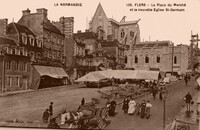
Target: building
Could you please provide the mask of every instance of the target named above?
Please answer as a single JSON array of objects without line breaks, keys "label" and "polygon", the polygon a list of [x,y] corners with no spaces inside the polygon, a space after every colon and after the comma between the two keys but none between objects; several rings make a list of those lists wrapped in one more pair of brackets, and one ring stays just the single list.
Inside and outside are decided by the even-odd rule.
[{"label": "building", "polygon": [[98,45],[97,50],[103,50],[112,57],[114,57],[115,60],[114,63],[113,69],[123,69],[125,67],[124,60],[124,49],[123,45],[118,42],[118,40],[114,39],[116,40],[110,41],[104,40],[99,42]]},{"label": "building", "polygon": [[[90,22],[90,31],[95,32],[97,35],[99,40],[105,40],[112,41],[116,39],[118,42],[126,47],[124,54],[124,56],[128,57],[129,60],[131,55],[133,53],[131,50],[132,46],[137,43],[140,42],[140,31],[138,23],[141,20],[130,21],[126,21],[126,16],[124,16],[120,22],[117,21],[111,18],[108,18],[105,13],[100,3],[99,4],[93,17],[91,21]],[[127,68],[131,68],[129,67],[133,65],[127,65],[129,64],[125,63]],[[125,57],[124,58],[125,60]]]},{"label": "building", "polygon": [[57,27],[53,25],[47,17],[47,9],[43,8],[37,9],[37,13],[29,13],[31,12],[29,9],[22,11],[22,16],[18,22],[19,25],[21,25],[25,26],[31,30],[35,34],[36,38],[40,43],[42,46],[43,53],[41,56],[40,61],[41,62],[32,64],[33,65],[32,74],[33,79],[31,87],[34,89],[46,88],[48,87],[64,85],[67,83],[67,79],[68,75],[66,73],[63,68],[65,64],[64,49],[64,35]]},{"label": "building", "polygon": [[[60,30],[50,22],[47,17],[47,9],[41,8],[36,10],[38,11],[35,13],[30,13],[30,10],[28,9],[23,11],[22,10],[23,14],[19,21],[18,20],[18,24],[23,25],[29,28],[33,31],[36,36],[37,39],[40,40],[42,45],[43,45],[43,49],[44,53],[42,57],[43,59],[44,64],[52,66],[63,66],[65,62],[64,51],[64,34],[62,34]],[[46,60],[46,64],[45,62]]]},{"label": "building", "polygon": [[93,65],[93,57],[89,52],[92,50],[87,50],[86,47],[87,45],[81,39],[81,38],[76,35],[72,36],[74,37],[69,37],[65,39],[65,49],[68,50],[65,54],[66,54],[66,67],[68,71],[69,76],[72,81],[82,76],[91,71],[94,71],[95,69],[95,67]]},{"label": "building", "polygon": [[0,87],[1,93],[6,92],[13,91],[30,89],[31,83],[31,76],[30,71],[31,67],[30,63],[30,58],[28,55],[28,50],[24,47],[19,46],[14,40],[4,37],[0,37]]},{"label": "building", "polygon": [[151,41],[149,42],[142,42],[138,44],[136,44],[134,48],[134,52],[132,55],[132,59],[128,59],[128,61],[131,61],[132,67],[133,68],[137,70],[148,70],[155,69],[163,71],[174,71],[178,72],[178,71],[182,72],[186,72],[186,71],[188,68],[188,62],[189,46],[180,44],[181,45],[174,46],[174,44],[169,41]]},{"label": "building", "polygon": [[73,36],[74,26],[74,17],[61,17],[58,22],[51,22],[66,36],[64,37],[68,37]]}]

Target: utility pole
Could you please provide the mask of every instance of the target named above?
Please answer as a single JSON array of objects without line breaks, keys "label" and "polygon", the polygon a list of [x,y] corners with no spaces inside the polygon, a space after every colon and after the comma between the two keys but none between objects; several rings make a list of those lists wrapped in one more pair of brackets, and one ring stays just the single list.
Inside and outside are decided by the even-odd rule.
[{"label": "utility pole", "polygon": [[174,43],[172,43],[172,76],[173,74],[173,67],[174,57],[173,59],[174,55]]}]

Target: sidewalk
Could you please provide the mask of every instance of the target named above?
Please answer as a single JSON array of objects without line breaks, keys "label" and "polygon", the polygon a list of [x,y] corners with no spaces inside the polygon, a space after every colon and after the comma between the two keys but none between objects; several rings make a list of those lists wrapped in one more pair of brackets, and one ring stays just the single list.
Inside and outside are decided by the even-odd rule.
[{"label": "sidewalk", "polygon": [[[197,108],[197,100],[200,95],[200,91],[199,91],[193,95],[193,99],[194,103],[195,104],[191,105],[191,111],[190,115],[187,115],[186,112],[186,106],[185,104],[181,111],[175,118],[175,120],[176,120],[181,123],[186,124],[190,126],[190,130],[199,130],[198,127],[198,123]],[[167,130],[171,130],[169,127]]]},{"label": "sidewalk", "polygon": [[25,93],[32,92],[44,91],[49,90],[57,89],[66,88],[70,89],[83,87],[85,85],[81,84],[75,84],[71,85],[67,85],[54,87],[47,88],[35,90],[31,89],[17,91],[13,91],[9,92],[0,93],[0,97],[13,95]]}]

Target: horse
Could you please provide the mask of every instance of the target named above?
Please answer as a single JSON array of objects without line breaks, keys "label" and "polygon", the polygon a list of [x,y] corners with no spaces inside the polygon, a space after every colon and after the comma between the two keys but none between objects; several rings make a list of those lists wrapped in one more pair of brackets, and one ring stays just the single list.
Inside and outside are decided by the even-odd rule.
[{"label": "horse", "polygon": [[68,125],[69,123],[69,128],[72,128],[74,124],[75,125],[78,125],[79,128],[79,124],[78,124],[80,119],[83,117],[83,113],[82,112],[78,112],[77,110],[77,112],[73,111],[68,111],[70,112],[65,112],[61,114],[61,121],[60,125],[63,125],[67,123]]}]

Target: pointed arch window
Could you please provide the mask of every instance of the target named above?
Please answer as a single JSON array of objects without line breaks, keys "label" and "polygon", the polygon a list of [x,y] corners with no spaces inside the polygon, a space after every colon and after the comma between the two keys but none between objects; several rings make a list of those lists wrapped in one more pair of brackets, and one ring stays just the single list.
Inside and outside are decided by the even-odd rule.
[{"label": "pointed arch window", "polygon": [[125,34],[124,28],[123,30],[122,28],[121,34],[121,38],[124,38]]},{"label": "pointed arch window", "polygon": [[138,55],[135,55],[135,63],[138,63]]},{"label": "pointed arch window", "polygon": [[149,63],[149,55],[147,53],[145,56],[145,63]]},{"label": "pointed arch window", "polygon": [[125,59],[124,63],[127,63],[127,56],[125,54]]},{"label": "pointed arch window", "polygon": [[177,57],[175,55],[174,60],[174,64],[177,64]]},{"label": "pointed arch window", "polygon": [[160,54],[157,54],[156,61],[158,63],[160,63]]}]

